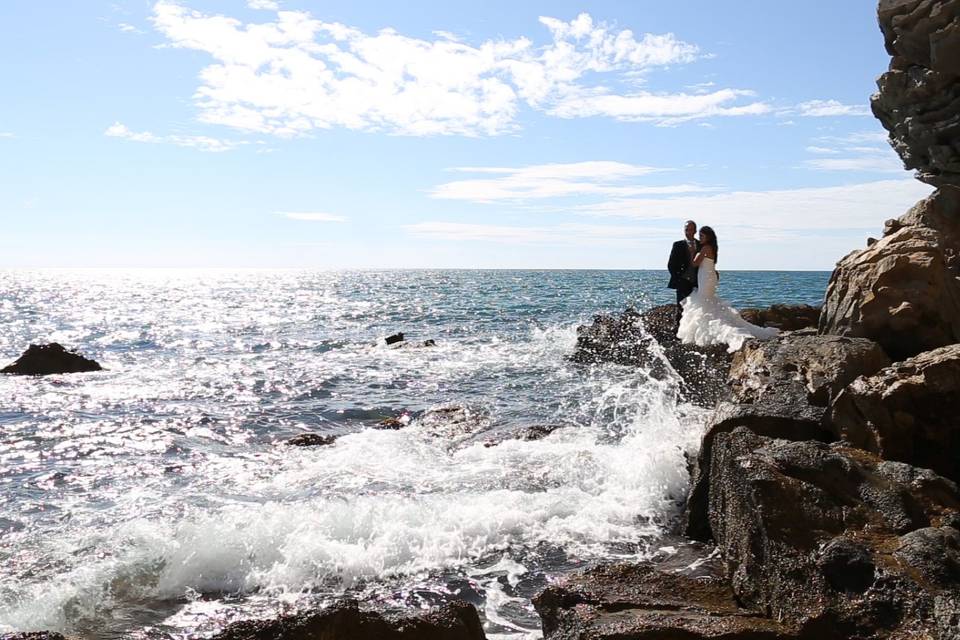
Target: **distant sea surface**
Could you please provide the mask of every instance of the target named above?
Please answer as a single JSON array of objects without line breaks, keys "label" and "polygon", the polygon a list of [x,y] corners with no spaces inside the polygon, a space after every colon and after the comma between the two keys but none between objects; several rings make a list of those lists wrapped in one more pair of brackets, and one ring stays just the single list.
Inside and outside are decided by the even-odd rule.
[{"label": "distant sea surface", "polygon": [[[34,342],[59,342],[103,363],[104,372],[40,377],[0,376],[0,631],[59,630],[90,638],[174,638],[213,633],[229,622],[324,605],[346,595],[378,608],[422,608],[460,597],[478,605],[490,638],[539,638],[539,621],[529,600],[555,576],[607,559],[640,558],[663,550],[666,523],[676,516],[688,484],[684,456],[697,450],[705,413],[679,400],[676,380],[655,380],[643,369],[570,363],[578,326],[599,312],[669,303],[673,296],[661,271],[361,271],[0,270],[0,357],[5,365]],[[722,272],[719,294],[736,307],[821,302],[829,272]],[[302,432],[339,436],[333,445],[303,448],[282,444]],[[560,427],[539,441],[509,437],[530,426]],[[386,417],[410,423],[400,430],[375,428]],[[384,337],[403,331],[408,347],[387,346]]]}]

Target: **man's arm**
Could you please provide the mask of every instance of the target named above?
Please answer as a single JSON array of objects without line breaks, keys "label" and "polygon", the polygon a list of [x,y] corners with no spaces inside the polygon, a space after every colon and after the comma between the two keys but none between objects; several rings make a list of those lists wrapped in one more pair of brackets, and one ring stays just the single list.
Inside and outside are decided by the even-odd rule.
[{"label": "man's arm", "polygon": [[685,248],[681,247],[679,241],[673,244],[667,267],[668,271],[673,275],[679,275],[684,271],[685,267],[682,251],[685,251]]}]

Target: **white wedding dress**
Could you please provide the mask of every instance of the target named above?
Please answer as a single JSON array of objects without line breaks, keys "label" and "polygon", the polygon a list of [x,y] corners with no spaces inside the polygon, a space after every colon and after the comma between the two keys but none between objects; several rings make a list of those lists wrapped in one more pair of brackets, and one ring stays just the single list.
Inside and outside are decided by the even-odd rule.
[{"label": "white wedding dress", "polygon": [[779,334],[777,329],[756,326],[743,319],[737,311],[716,295],[718,279],[714,259],[704,257],[698,269],[698,288],[682,302],[683,311],[677,335],[682,342],[702,346],[726,344],[730,353],[739,350],[745,341],[752,338],[769,339]]}]

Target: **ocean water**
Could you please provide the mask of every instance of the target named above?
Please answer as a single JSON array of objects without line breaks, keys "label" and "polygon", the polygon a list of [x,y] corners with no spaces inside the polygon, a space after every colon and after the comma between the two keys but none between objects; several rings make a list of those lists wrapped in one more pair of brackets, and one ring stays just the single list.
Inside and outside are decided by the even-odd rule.
[{"label": "ocean water", "polygon": [[[90,638],[179,638],[212,633],[229,622],[323,605],[345,595],[384,608],[427,608],[459,596],[479,606],[490,638],[539,638],[539,622],[529,599],[555,577],[605,559],[645,557],[668,545],[663,533],[687,491],[685,456],[697,451],[705,412],[680,401],[676,379],[656,380],[638,368],[570,363],[578,326],[599,312],[670,302],[664,271],[396,271],[382,272],[110,270],[0,270],[0,359],[11,362],[32,342],[57,341],[101,362],[104,372],[35,378],[0,376],[0,631],[59,630]],[[719,294],[738,307],[821,302],[828,272],[724,272]],[[282,442],[306,431],[340,436],[331,446],[300,448]],[[540,425],[560,426],[540,441],[510,438],[521,428]],[[435,347],[391,347],[383,339],[399,330],[412,345],[435,339]],[[410,423],[400,430],[377,429],[377,423],[391,416]]]}]

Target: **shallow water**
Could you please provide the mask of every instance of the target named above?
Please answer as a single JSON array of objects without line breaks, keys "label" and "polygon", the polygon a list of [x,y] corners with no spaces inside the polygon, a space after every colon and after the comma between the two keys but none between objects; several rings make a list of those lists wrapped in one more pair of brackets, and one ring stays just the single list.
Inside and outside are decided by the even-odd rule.
[{"label": "shallow water", "polygon": [[[685,455],[695,451],[703,425],[702,412],[677,400],[677,380],[655,380],[637,368],[570,364],[577,326],[601,311],[670,302],[663,271],[407,271],[399,272],[42,270],[0,272],[0,356],[13,361],[30,342],[58,341],[102,362],[104,372],[35,378],[0,378],[0,631],[50,629],[92,637],[170,638],[214,631],[230,621],[322,604],[348,593],[378,607],[422,607],[460,596],[480,607],[490,638],[539,637],[539,622],[528,601],[551,577],[605,558],[644,556],[656,550],[686,488]],[[719,293],[737,306],[819,302],[829,273],[724,272]],[[297,448],[281,442],[304,431],[340,435],[331,447]],[[504,437],[530,425],[564,425],[544,439],[529,441]],[[393,349],[382,338],[399,330],[410,344],[435,339],[436,347]],[[374,429],[382,418],[401,416],[412,421],[402,430]]]}]

